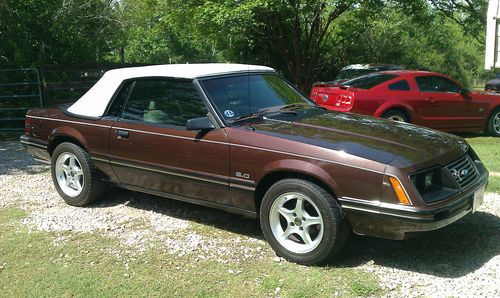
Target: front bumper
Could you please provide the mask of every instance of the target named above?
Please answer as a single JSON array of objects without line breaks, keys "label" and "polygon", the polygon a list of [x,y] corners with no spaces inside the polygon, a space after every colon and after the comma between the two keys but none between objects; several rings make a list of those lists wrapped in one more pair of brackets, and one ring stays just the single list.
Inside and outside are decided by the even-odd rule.
[{"label": "front bumper", "polygon": [[420,232],[434,230],[444,227],[460,219],[473,211],[474,201],[474,194],[486,186],[488,179],[488,173],[484,172],[475,183],[451,202],[445,206],[438,207],[434,209],[421,209],[414,207],[391,204],[387,204],[379,202],[371,202],[350,198],[339,198],[342,207],[355,233],[383,238],[399,240],[405,239],[408,233]]}]

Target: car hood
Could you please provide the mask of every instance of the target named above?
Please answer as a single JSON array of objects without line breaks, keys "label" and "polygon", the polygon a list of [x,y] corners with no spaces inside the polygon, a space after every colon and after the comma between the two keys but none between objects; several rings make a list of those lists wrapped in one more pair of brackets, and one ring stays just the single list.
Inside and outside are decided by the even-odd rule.
[{"label": "car hood", "polygon": [[348,113],[329,112],[320,110],[307,110],[298,113],[295,117],[287,117],[265,118],[261,121],[252,125],[256,132],[270,135],[347,153],[352,155],[402,168],[432,162],[445,164],[457,158],[466,152],[468,148],[466,141],[459,137],[445,133],[410,124],[396,122],[378,118]]}]

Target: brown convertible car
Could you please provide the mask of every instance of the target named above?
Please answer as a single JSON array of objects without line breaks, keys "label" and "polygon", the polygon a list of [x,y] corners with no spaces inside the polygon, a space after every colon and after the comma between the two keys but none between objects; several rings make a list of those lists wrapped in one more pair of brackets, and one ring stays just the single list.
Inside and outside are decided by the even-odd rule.
[{"label": "brown convertible car", "polygon": [[482,202],[488,174],[478,157],[463,138],[417,126],[353,114],[330,112],[318,107],[269,67],[232,64],[185,64],[120,69],[107,72],[95,86],[73,105],[65,107],[31,110],[26,117],[26,133],[20,139],[35,159],[51,163],[52,177],[57,191],[68,204],[78,206],[87,205],[101,196],[109,183],[129,189],[217,208],[259,218],[264,235],[277,254],[293,261],[305,264],[325,262],[341,248],[349,232],[393,239],[404,239],[409,233],[433,230],[450,224],[476,209]]}]

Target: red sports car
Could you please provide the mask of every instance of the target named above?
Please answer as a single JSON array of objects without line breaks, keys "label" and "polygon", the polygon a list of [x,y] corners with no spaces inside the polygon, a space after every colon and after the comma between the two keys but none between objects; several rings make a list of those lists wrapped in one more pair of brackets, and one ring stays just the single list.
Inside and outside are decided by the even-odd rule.
[{"label": "red sports car", "polygon": [[444,75],[432,72],[422,71],[388,71],[373,73],[344,82],[340,85],[319,83],[314,85],[310,95],[311,99],[319,105],[331,110],[363,114],[416,124],[445,131],[486,131],[495,136],[500,136],[500,95],[495,93],[472,91],[468,90],[452,79]]}]

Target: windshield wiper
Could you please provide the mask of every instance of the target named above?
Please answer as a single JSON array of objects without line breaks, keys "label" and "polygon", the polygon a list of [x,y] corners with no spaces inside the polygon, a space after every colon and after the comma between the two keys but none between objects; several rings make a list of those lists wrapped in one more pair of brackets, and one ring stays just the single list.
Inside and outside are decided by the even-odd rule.
[{"label": "windshield wiper", "polygon": [[294,103],[292,104],[288,104],[283,106],[279,106],[279,111],[287,110],[296,109],[302,108],[310,106],[309,104],[303,103]]},{"label": "windshield wiper", "polygon": [[256,112],[249,115],[242,116],[234,119],[232,119],[232,123],[240,122],[245,120],[259,118],[266,115],[275,114],[291,114],[295,115],[298,114],[294,111],[285,111],[298,105],[294,104],[289,104],[291,105],[280,106],[276,106],[265,108],[260,109]]}]

